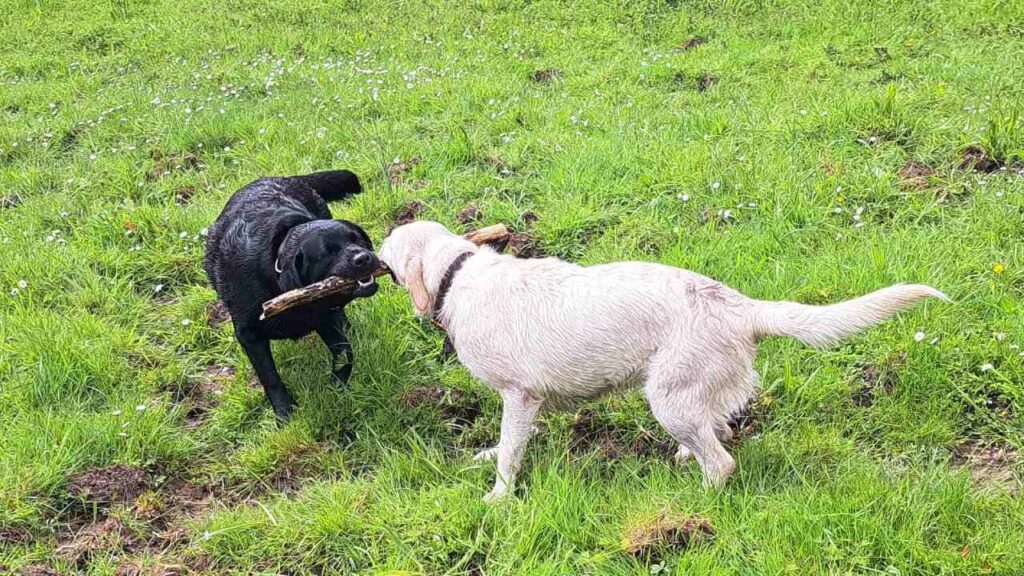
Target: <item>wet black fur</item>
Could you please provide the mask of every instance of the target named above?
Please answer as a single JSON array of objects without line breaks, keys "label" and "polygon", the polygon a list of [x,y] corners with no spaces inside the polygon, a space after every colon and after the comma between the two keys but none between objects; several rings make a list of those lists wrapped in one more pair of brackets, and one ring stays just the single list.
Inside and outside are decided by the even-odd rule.
[{"label": "wet black fur", "polygon": [[243,187],[234,194],[210,229],[204,261],[207,276],[230,313],[236,336],[246,353],[277,416],[287,420],[294,401],[279,377],[270,347],[270,340],[299,338],[315,330],[327,346],[332,356],[332,372],[339,384],[346,382],[352,370],[353,354],[347,339],[348,323],[342,307],[355,298],[372,296],[377,290],[376,283],[351,295],[329,298],[315,304],[293,309],[266,321],[259,320],[263,302],[286,291],[304,286],[332,275],[350,278],[366,278],[379,264],[369,237],[357,224],[333,219],[325,201],[339,200],[360,192],[361,186],[355,174],[345,170],[313,173],[305,176],[261,178]]}]

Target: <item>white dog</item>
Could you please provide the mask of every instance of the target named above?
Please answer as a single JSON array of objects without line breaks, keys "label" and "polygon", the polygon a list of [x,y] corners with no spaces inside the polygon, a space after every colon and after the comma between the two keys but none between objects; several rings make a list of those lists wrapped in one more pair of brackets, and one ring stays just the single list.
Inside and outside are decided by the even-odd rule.
[{"label": "white dog", "polygon": [[735,462],[719,442],[731,434],[726,421],[746,404],[759,380],[753,366],[757,342],[764,336],[790,336],[814,347],[824,347],[867,328],[922,299],[930,297],[946,299],[942,293],[925,285],[895,285],[843,303],[821,306],[753,300],[713,280],[686,270],[652,263],[626,262],[585,267],[553,259],[519,259],[477,246],[434,222],[418,222],[396,228],[381,246],[380,257],[410,294],[417,314],[432,318],[445,328],[463,365],[477,378],[495,389],[504,400],[499,445],[477,455],[475,459],[497,459],[497,482],[485,500],[500,499],[512,489],[535,418],[544,409],[565,408],[613,389],[641,384],[655,417],[679,444],[678,460],[696,456],[706,485],[719,485],[733,472]]}]

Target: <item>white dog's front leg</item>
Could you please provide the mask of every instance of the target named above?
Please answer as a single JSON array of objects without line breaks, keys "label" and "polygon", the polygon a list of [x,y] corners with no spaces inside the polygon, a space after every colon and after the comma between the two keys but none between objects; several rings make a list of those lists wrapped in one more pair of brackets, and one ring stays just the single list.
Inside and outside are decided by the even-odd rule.
[{"label": "white dog's front leg", "polygon": [[497,476],[495,486],[484,498],[484,502],[492,502],[507,496],[514,487],[515,479],[520,467],[524,448],[535,428],[533,424],[541,405],[539,400],[530,398],[525,392],[514,390],[503,395],[503,410],[499,443],[497,447]]}]

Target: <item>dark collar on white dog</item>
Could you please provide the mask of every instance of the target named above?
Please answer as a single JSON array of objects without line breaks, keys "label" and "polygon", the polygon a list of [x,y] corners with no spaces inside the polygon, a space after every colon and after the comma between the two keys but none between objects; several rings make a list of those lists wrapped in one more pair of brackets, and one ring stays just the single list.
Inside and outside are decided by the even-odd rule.
[{"label": "dark collar on white dog", "polygon": [[435,324],[444,329],[439,320],[439,316],[445,302],[446,296],[450,288],[456,274],[464,264],[467,259],[475,253],[467,251],[459,255],[449,266],[441,280],[435,301],[433,316],[433,320]]}]

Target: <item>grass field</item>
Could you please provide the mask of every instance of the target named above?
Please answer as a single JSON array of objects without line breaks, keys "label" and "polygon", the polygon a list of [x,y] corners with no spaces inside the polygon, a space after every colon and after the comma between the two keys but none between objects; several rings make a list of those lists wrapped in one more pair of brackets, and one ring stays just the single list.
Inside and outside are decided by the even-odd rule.
[{"label": "grass field", "polygon": [[[1024,394],[1024,3],[987,0],[882,2],[753,0],[587,3],[484,0],[474,3],[345,1],[328,3],[5,0],[0,25],[0,574],[174,574],[1023,574]],[[398,214],[421,202],[420,215],[459,229],[503,221],[526,235],[527,248],[586,264],[638,258],[690,268],[759,298],[829,303],[896,282],[924,282],[946,291],[954,303],[931,302],[824,353],[781,339],[764,342],[757,358],[763,389],[738,426],[737,473],[720,491],[704,490],[696,466],[674,467],[669,443],[638,395],[615,397],[543,419],[543,432],[530,444],[517,497],[490,507],[480,500],[493,481],[493,466],[472,464],[470,455],[497,438],[500,402],[453,361],[440,358],[441,335],[413,317],[408,295],[388,283],[376,297],[349,306],[357,366],[346,391],[332,387],[326,350],[315,338],[275,345],[279,368],[301,406],[290,424],[278,428],[228,323],[218,321],[200,264],[205,231],[232,191],[261,175],[297,173],[331,167],[353,169],[367,191],[333,212],[363,224],[377,243]],[[460,224],[457,215],[473,203],[479,221]]]}]

